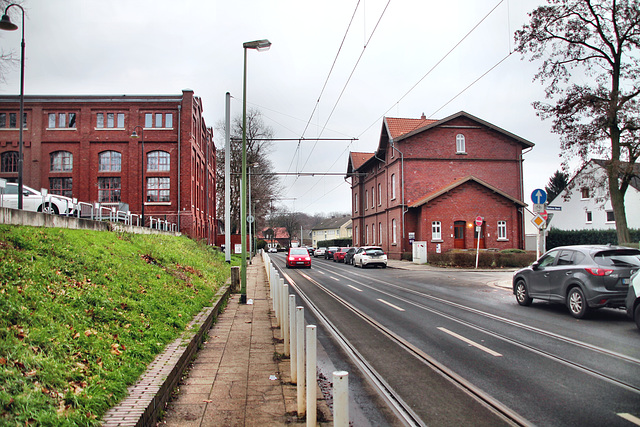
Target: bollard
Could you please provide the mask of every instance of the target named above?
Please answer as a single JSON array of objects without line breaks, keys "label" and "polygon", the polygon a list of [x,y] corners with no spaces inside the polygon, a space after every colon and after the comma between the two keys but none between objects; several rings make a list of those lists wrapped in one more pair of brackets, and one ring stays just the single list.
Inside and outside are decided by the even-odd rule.
[{"label": "bollard", "polygon": [[279,275],[276,274],[274,284],[274,301],[273,299],[274,310],[276,317],[276,325],[277,327],[281,326],[281,321],[280,323],[281,317],[280,308],[278,304],[277,303],[279,300],[281,292],[280,286],[277,285],[281,282],[280,281]]},{"label": "bollard", "polygon": [[[289,348],[290,344],[289,329],[289,311],[286,305],[285,305],[283,309],[283,316],[282,329],[281,327],[283,337],[284,347],[284,356],[288,357],[290,353]],[[281,300],[283,304],[288,304],[289,294],[288,290],[288,286],[286,283],[283,287],[283,292],[284,296]]]},{"label": "bollard", "polygon": [[334,427],[349,427],[348,388],[348,372],[344,371],[333,372],[333,381]]},{"label": "bollard", "polygon": [[[281,329],[286,329],[287,324],[284,321],[285,316],[284,312],[287,307],[286,305],[288,302],[288,297],[284,290],[289,288],[285,288],[284,279],[280,279],[278,285],[279,289],[278,308],[281,317],[280,321]],[[288,294],[288,289],[287,292]]]},{"label": "bollard", "polygon": [[240,267],[235,266],[231,268],[231,290],[234,294],[240,291]]},{"label": "bollard", "polygon": [[304,309],[301,305],[296,308],[296,326],[297,364],[297,408],[298,417],[301,418],[305,416],[306,405],[305,398],[305,368],[304,345]]},{"label": "bollard", "polygon": [[307,413],[306,422],[307,426],[314,427],[316,426],[317,418],[317,403],[316,386],[317,382],[316,378],[317,362],[317,353],[316,349],[317,345],[316,338],[316,325],[309,325],[306,327],[307,333],[307,359],[306,376],[307,392],[306,396],[307,404]]},{"label": "bollard", "polygon": [[295,295],[289,295],[289,313],[290,343],[290,367],[292,383],[295,384],[297,383],[297,344],[296,321],[296,306]]}]

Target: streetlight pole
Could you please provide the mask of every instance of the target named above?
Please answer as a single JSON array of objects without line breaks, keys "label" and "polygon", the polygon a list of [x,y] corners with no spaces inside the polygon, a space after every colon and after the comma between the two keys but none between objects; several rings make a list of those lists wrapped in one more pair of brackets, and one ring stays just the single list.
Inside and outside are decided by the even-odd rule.
[{"label": "streetlight pole", "polygon": [[241,290],[240,303],[246,303],[246,291],[247,247],[247,220],[246,216],[247,208],[247,200],[246,195],[247,191],[247,176],[246,129],[246,85],[247,63],[247,49],[254,49],[260,51],[264,51],[269,49],[272,43],[265,39],[243,43],[244,54],[243,87],[243,100],[242,153],[242,167],[241,190],[241,211],[240,215],[241,233],[241,245],[242,249],[241,258]]},{"label": "streetlight pole", "polygon": [[24,117],[24,74],[25,48],[24,25],[24,19],[25,13],[23,7],[17,4],[11,4],[6,7],[3,15],[0,21],[0,29],[4,30],[13,31],[17,29],[17,25],[13,24],[7,14],[8,10],[13,6],[18,7],[22,12],[22,21],[21,60],[20,93],[19,140],[18,176],[18,209],[23,209],[23,139]]},{"label": "streetlight pole", "polygon": [[144,211],[145,199],[145,161],[144,142],[143,127],[139,125],[135,125],[131,138],[139,138],[136,130],[140,129],[140,138],[142,154],[141,165],[142,170],[141,175],[141,226],[144,227],[145,225]]}]

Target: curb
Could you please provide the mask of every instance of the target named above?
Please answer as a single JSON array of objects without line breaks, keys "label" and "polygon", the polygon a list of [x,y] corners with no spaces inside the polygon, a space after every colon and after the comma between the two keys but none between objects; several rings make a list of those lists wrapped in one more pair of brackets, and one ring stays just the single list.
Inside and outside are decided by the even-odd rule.
[{"label": "curb", "polygon": [[231,288],[228,281],[218,292],[213,306],[204,308],[189,324],[181,336],[168,345],[162,353],[158,355],[135,384],[128,388],[128,396],[118,404],[107,411],[101,421],[101,425],[106,427],[127,426],[147,426],[155,424],[179,381],[181,376],[196,353],[204,335],[212,326],[214,321],[231,294]]}]

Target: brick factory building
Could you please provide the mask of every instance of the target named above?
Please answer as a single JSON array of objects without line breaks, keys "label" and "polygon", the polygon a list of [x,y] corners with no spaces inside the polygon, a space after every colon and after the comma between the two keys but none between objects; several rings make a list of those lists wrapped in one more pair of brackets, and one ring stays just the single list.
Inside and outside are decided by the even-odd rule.
[{"label": "brick factory building", "polygon": [[[441,120],[390,118],[384,118],[379,144],[376,153],[351,152],[346,175],[351,178],[352,194],[353,241],[356,246],[381,245],[391,258],[400,259],[402,252],[412,252],[412,241],[422,241],[427,243],[427,253],[445,252],[454,249],[474,249],[479,242],[481,248],[524,248],[524,236],[523,151],[532,148],[534,144],[465,112],[460,112]],[[483,218],[480,234],[476,232],[475,221],[479,217]]]},{"label": "brick factory building", "polygon": [[[213,245],[216,235],[215,170],[216,156],[212,129],[207,127],[204,120],[202,100],[189,89],[178,95],[62,96],[25,96],[23,183],[37,190],[43,188],[54,194],[61,194],[89,204],[100,203],[104,206],[125,207],[132,213],[141,215],[143,197],[145,222],[148,227],[151,217],[178,224],[181,232],[193,238],[205,239]],[[17,168],[19,133],[19,96],[0,96],[0,177],[10,182],[18,182]],[[135,130],[138,138],[131,137]]]}]

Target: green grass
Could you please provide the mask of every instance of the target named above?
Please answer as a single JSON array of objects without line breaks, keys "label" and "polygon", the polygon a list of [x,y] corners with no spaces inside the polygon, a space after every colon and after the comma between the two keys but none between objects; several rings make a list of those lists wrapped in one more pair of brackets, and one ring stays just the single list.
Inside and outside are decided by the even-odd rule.
[{"label": "green grass", "polygon": [[126,395],[126,388],[135,382],[154,358],[169,343],[182,333],[193,316],[210,303],[229,275],[229,266],[220,252],[185,237],[152,236],[79,230],[6,226],[0,225],[0,425],[98,425],[102,415]]}]

